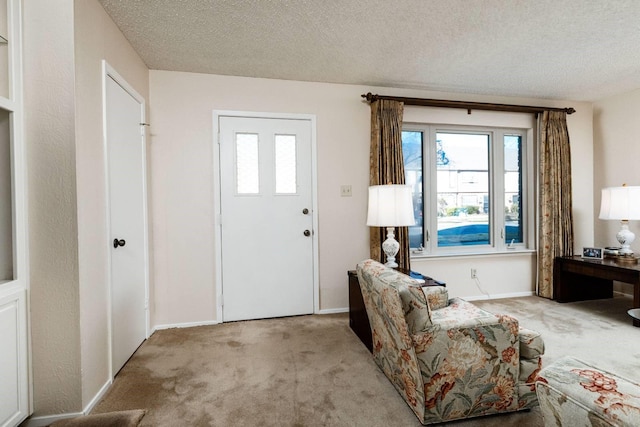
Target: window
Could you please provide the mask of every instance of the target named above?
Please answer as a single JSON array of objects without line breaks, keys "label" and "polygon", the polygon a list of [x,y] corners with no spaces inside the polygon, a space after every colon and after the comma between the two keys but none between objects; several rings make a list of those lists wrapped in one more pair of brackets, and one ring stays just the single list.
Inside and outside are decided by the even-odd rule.
[{"label": "window", "polygon": [[236,153],[235,159],[236,163],[235,167],[236,171],[236,194],[258,194],[260,190],[259,173],[259,161],[258,138],[258,134],[248,133],[238,133],[235,135]]},{"label": "window", "polygon": [[275,135],[274,145],[275,157],[275,182],[276,194],[296,194],[297,190],[296,177],[296,135]]},{"label": "window", "polygon": [[410,245],[413,254],[429,254],[482,253],[527,248],[527,201],[528,175],[526,137],[528,129],[510,129],[431,125],[425,126],[404,124],[402,136],[406,183],[413,188],[414,214],[417,225],[409,227]]}]

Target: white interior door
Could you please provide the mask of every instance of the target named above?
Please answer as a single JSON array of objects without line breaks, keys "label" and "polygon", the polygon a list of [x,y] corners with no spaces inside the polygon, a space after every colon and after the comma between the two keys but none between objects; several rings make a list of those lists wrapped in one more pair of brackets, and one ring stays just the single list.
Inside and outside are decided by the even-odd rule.
[{"label": "white interior door", "polygon": [[119,79],[115,81],[112,73],[105,76],[106,110],[106,144],[108,172],[110,234],[109,243],[110,247],[112,368],[113,376],[118,372],[147,336],[147,302],[148,274],[145,166],[146,161],[144,135],[144,105],[138,95],[122,86],[124,82]]},{"label": "white interior door", "polygon": [[237,117],[222,116],[219,118],[222,266],[223,321],[230,321],[307,314],[313,313],[314,304],[313,241],[313,210],[311,120]]}]

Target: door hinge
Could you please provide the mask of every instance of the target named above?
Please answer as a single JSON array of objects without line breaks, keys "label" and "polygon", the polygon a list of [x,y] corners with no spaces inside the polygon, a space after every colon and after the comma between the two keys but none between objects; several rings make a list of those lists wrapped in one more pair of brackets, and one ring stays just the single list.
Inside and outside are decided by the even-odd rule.
[{"label": "door hinge", "polygon": [[149,300],[147,299],[145,299],[144,306],[145,310],[148,310],[149,308]]}]

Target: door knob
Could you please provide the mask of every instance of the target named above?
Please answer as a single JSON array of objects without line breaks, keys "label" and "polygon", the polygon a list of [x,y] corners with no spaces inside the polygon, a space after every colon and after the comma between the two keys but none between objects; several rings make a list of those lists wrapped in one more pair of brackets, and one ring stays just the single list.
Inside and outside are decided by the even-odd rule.
[{"label": "door knob", "polygon": [[126,242],[124,239],[120,239],[120,240],[116,238],[113,242],[113,247],[117,249],[120,246],[125,246]]},{"label": "door knob", "polygon": [[310,237],[311,233],[309,230],[305,230],[303,233],[304,235],[308,237],[309,235]]},{"label": "door knob", "polygon": [[305,207],[302,211],[303,214],[307,215],[309,212],[310,211],[306,208]]}]

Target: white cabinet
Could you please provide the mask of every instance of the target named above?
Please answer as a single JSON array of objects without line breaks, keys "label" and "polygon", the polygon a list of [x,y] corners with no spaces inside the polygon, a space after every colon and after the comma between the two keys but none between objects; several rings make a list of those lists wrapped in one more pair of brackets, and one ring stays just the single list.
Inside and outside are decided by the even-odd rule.
[{"label": "white cabinet", "polygon": [[26,290],[18,290],[13,293],[0,297],[0,379],[0,421],[3,426],[13,426],[18,424],[28,416],[28,360],[27,355]]},{"label": "white cabinet", "polygon": [[22,84],[22,65],[21,0],[0,0],[0,426],[16,426],[30,414],[29,394],[28,315],[28,291],[26,235],[25,185]]}]

